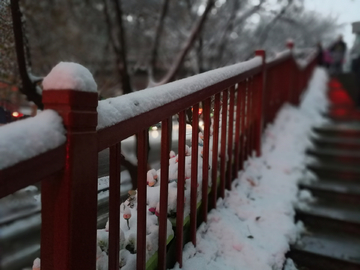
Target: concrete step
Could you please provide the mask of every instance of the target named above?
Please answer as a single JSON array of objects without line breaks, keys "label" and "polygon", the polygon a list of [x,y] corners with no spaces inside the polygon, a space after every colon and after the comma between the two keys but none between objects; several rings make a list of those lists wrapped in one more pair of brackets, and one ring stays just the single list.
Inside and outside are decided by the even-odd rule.
[{"label": "concrete step", "polygon": [[355,165],[347,165],[341,164],[334,162],[324,162],[318,161],[316,162],[312,162],[307,165],[307,167],[317,175],[319,179],[333,179],[345,181],[353,181],[360,182],[360,166],[353,164]]},{"label": "concrete step", "polygon": [[307,154],[316,158],[322,162],[326,163],[328,162],[332,163],[347,164],[356,164],[356,165],[360,164],[360,151],[343,150],[325,149],[316,148],[312,149],[307,149]]},{"label": "concrete step", "polygon": [[360,153],[360,138],[358,139],[351,139],[347,138],[346,140],[340,138],[324,136],[314,136],[312,139],[313,145],[314,143],[314,148],[316,148],[324,150],[341,150],[348,151],[346,150],[355,151],[359,151]]},{"label": "concrete step", "polygon": [[325,179],[322,179],[315,182],[308,184],[300,184],[300,188],[302,188],[310,190],[314,197],[320,198],[327,201],[334,202],[353,204],[360,204],[360,183],[347,181],[341,181]]},{"label": "concrete step", "polygon": [[298,269],[319,270],[360,270],[360,236],[356,236],[341,232],[341,231],[313,230],[310,227],[310,233],[302,237],[296,244],[292,246],[288,256],[294,260],[301,268]]},{"label": "concrete step", "polygon": [[296,214],[296,219],[303,221],[305,225],[319,230],[325,229],[329,229],[337,231],[341,231],[354,234],[360,237],[360,204],[358,203],[351,204],[347,203],[332,202],[319,198],[307,208],[297,209]]},{"label": "concrete step", "polygon": [[318,127],[313,128],[313,130],[317,135],[329,137],[333,138],[354,139],[359,139],[360,137],[360,126],[359,122],[336,122],[332,123],[326,124],[325,125]]}]

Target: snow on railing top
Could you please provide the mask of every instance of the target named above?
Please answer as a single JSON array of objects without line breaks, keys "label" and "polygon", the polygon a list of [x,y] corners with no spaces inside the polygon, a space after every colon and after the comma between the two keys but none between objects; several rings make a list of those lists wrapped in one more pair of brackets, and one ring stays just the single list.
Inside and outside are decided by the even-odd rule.
[{"label": "snow on railing top", "polygon": [[44,90],[66,90],[70,89],[79,91],[92,92],[97,92],[97,85],[92,75],[88,69],[81,65],[76,63],[68,62],[59,62],[44,79],[43,82],[43,86]]},{"label": "snow on railing top", "polygon": [[34,117],[11,123],[0,127],[0,170],[11,166],[21,161],[29,159],[47,151],[55,148],[66,142],[65,130],[62,124],[62,118],[55,112],[51,110],[45,110]]},{"label": "snow on railing top", "polygon": [[217,69],[213,70],[187,78],[163,85],[139,91],[126,95],[100,101],[98,105],[98,123],[97,128],[98,130],[115,124],[168,103],[181,98],[212,85],[245,72],[261,65],[262,61],[261,57],[256,57],[251,60]]},{"label": "snow on railing top", "polygon": [[317,50],[314,48],[309,48],[301,49],[296,48],[292,49],[287,49],[283,51],[278,53],[273,57],[267,58],[266,60],[266,64],[270,64],[271,65],[272,63],[287,59],[288,57],[292,56],[294,60],[298,67],[298,68],[303,69],[310,63],[317,54]]},{"label": "snow on railing top", "polygon": [[316,57],[318,52],[317,49],[313,48],[308,48],[304,49],[296,49],[294,52],[294,57],[299,68],[302,69],[306,68],[307,65]]},{"label": "snow on railing top", "polygon": [[279,61],[279,60],[288,58],[291,54],[291,50],[289,49],[287,49],[283,51],[275,54],[275,56],[270,58],[267,58],[266,61],[267,64],[277,61]]}]

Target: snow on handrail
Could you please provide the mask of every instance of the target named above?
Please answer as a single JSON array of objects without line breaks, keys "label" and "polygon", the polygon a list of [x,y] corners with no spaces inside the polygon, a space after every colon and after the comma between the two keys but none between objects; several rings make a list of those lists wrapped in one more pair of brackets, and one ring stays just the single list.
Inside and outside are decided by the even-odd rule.
[{"label": "snow on handrail", "polygon": [[274,57],[270,58],[267,59],[266,62],[267,65],[272,65],[274,63],[285,60],[291,56],[292,54],[291,55],[291,50],[289,49],[287,49],[281,52],[276,54]]},{"label": "snow on handrail", "polygon": [[[292,50],[288,49],[279,53],[277,53],[274,57],[270,58],[269,57],[266,61],[267,66],[271,67],[275,65],[278,63],[283,61],[291,57],[293,57],[293,58],[299,69],[304,69],[307,65],[311,63],[311,62],[317,54],[317,50],[314,48],[308,48],[304,49],[294,49]],[[305,57],[298,57],[296,56],[300,54],[304,54],[307,56]]]},{"label": "snow on handrail", "polygon": [[62,124],[62,118],[55,112],[51,110],[45,110],[34,117],[11,123],[0,127],[0,170],[12,166],[21,161],[27,160],[40,154],[56,148],[66,142],[65,130]]},{"label": "snow on handrail", "polygon": [[217,83],[236,76],[257,67],[261,66],[262,62],[261,57],[255,57],[253,59],[240,63],[213,70],[187,78],[163,85],[139,91],[126,95],[99,101],[98,108],[98,122],[97,129],[99,130],[111,126],[115,124],[173,101],[181,98]]}]

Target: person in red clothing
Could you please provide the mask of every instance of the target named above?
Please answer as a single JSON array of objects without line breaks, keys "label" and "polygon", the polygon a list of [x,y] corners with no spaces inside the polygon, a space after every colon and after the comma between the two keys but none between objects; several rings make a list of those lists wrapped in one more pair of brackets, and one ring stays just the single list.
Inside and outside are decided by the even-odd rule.
[{"label": "person in red clothing", "polygon": [[343,39],[342,35],[340,35],[337,41],[333,44],[332,45],[329,50],[330,50],[332,62],[330,68],[330,72],[332,75],[336,75],[342,73],[342,67],[344,62],[346,49],[347,49],[346,43],[343,40]]}]

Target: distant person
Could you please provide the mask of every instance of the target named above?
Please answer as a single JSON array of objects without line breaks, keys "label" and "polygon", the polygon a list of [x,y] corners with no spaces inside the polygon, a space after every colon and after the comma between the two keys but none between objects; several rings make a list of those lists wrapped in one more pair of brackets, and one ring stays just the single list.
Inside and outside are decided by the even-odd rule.
[{"label": "distant person", "polygon": [[334,75],[342,73],[342,66],[344,62],[346,49],[347,49],[346,43],[343,40],[343,38],[341,34],[338,38],[338,40],[330,47],[330,51],[332,60],[330,71],[331,74]]},{"label": "distant person", "polygon": [[328,49],[324,49],[326,50],[323,50],[323,56],[324,66],[328,69],[329,69],[332,63],[332,60],[330,51]]},{"label": "distant person", "polygon": [[7,123],[6,111],[1,107],[0,108],[0,125],[3,124]]},{"label": "distant person", "polygon": [[358,93],[357,104],[358,108],[360,108],[360,35],[355,41],[353,48],[352,48],[350,53],[351,63],[351,71],[354,75],[357,86],[357,95]]},{"label": "distant person", "polygon": [[324,60],[324,51],[321,43],[319,41],[317,44],[317,53],[318,51],[317,60],[317,65],[319,66],[323,66],[325,65]]}]

